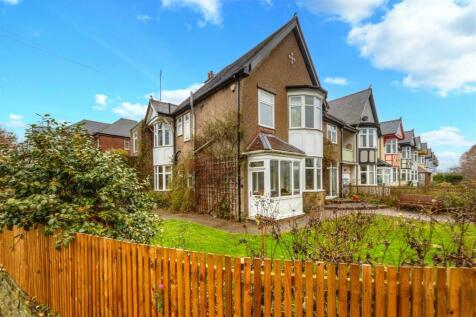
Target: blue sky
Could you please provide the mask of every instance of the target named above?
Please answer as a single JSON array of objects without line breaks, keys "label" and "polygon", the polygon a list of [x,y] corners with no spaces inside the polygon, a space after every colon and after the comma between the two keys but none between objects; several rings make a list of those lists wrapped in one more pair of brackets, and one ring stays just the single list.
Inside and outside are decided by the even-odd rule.
[{"label": "blue sky", "polygon": [[204,81],[209,70],[217,72],[263,39],[291,18],[294,12],[298,13],[320,80],[332,99],[373,85],[380,121],[403,117],[406,130],[413,128],[436,151],[444,168],[456,164],[460,154],[476,142],[476,1],[428,0],[402,0],[398,1],[370,0],[231,1],[220,0],[90,1],[60,1],[0,0],[0,125],[21,136],[26,125],[38,120],[38,114],[48,113],[61,120],[72,122],[85,118],[109,122],[121,117],[140,118],[147,102],[147,96],[158,93],[159,71],[163,69],[163,98],[176,103]]}]

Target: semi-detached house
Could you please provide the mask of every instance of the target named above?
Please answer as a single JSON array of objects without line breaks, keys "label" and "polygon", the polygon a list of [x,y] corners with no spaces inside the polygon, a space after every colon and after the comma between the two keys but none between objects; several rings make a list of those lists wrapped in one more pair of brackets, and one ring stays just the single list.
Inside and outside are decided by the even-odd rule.
[{"label": "semi-detached house", "polygon": [[[380,124],[372,89],[370,88],[327,102],[327,91],[322,88],[302,31],[298,18],[294,17],[263,41],[217,73],[209,72],[204,85],[180,104],[172,104],[150,98],[144,120],[131,130],[133,156],[151,148],[149,161],[154,190],[165,192],[171,190],[173,179],[187,179],[182,185],[191,188],[194,194],[194,209],[199,212],[212,213],[237,219],[255,218],[259,210],[258,198],[265,196],[272,198],[278,207],[275,217],[282,218],[296,216],[323,204],[324,200],[342,196],[350,185],[369,187],[380,185],[398,185],[396,180],[418,180],[418,166],[412,164],[417,153],[413,135],[403,131],[401,119]],[[226,131],[210,136],[210,123],[231,120]],[[432,152],[424,151],[425,165],[435,161]],[[223,141],[231,136],[236,136],[230,144]]]}]

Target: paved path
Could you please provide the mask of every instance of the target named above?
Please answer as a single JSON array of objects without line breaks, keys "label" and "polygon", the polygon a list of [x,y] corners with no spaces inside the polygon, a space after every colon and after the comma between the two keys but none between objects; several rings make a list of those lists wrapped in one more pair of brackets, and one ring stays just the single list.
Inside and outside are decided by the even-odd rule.
[{"label": "paved path", "polygon": [[[161,217],[166,220],[169,219],[174,219],[193,222],[199,224],[234,233],[241,233],[258,234],[259,231],[255,222],[250,220],[243,221],[242,223],[237,222],[214,217],[207,214],[187,213],[172,213],[164,211],[160,211]],[[430,221],[431,219],[429,215],[415,212],[405,211],[398,211],[392,208],[386,208],[388,209],[366,210],[359,211],[363,213],[375,214],[387,216],[402,217],[408,219],[412,219],[426,221]],[[300,228],[306,225],[311,215],[306,214],[290,220],[281,220],[280,223],[282,232],[290,231],[295,221]],[[331,210],[324,210],[320,216],[321,220],[329,219],[336,216],[334,215],[343,216],[356,211],[351,210],[347,211],[339,211],[336,213]],[[434,219],[441,222],[451,221],[449,217],[445,215],[435,215]]]}]

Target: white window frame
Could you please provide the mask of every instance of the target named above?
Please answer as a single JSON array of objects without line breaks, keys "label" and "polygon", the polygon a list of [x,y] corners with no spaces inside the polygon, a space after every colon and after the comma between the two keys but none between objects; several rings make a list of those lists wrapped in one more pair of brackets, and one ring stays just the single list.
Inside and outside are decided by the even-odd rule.
[{"label": "white window frame", "polygon": [[337,144],[337,127],[333,125],[329,124],[327,126],[327,137],[330,142],[334,144]]},{"label": "white window frame", "polygon": [[182,117],[184,118],[183,121],[184,129],[183,133],[184,137],[184,141],[189,141],[191,137],[191,126],[190,121],[191,123],[190,117],[190,113],[188,112]]},{"label": "white window frame", "polygon": [[[303,191],[310,192],[322,191],[323,189],[323,176],[322,161],[322,157],[306,157],[304,162],[304,166]],[[309,169],[313,171],[313,188],[311,189],[307,189],[306,186],[306,173]],[[312,159],[313,164],[310,167],[306,166],[306,159]],[[318,180],[318,170],[319,172],[319,183],[317,182]]]},{"label": "white window frame", "polygon": [[[274,129],[275,127],[275,95],[271,93],[261,89],[258,89],[258,125],[264,127]],[[272,118],[271,117],[272,122],[271,125],[262,122],[261,105],[262,104],[266,105],[264,106],[268,106],[271,108]],[[271,101],[270,103],[267,99],[271,97]],[[266,97],[264,96],[268,97],[268,98],[264,98]]]},{"label": "white window frame", "polygon": [[137,153],[137,149],[138,135],[137,131],[134,131],[132,134],[132,151],[133,153]]},{"label": "white window frame", "polygon": [[[376,165],[370,164],[359,165],[358,171],[359,173],[359,185],[377,185],[377,172]],[[362,176],[361,178],[362,173],[366,174],[367,183],[365,184],[362,183]],[[362,167],[366,166],[366,171],[362,171]],[[373,177],[372,178],[369,176],[373,175]]]},{"label": "white window frame", "polygon": [[[153,177],[154,185],[154,190],[157,191],[168,191],[171,189],[169,185],[171,185],[172,179],[172,166],[170,165],[154,165],[153,168],[154,179]],[[167,176],[170,176],[170,183],[168,184],[167,181]],[[162,187],[158,186],[160,185],[160,178],[162,178]],[[167,170],[168,167],[168,172]]]},{"label": "white window frame", "polygon": [[[359,148],[366,148],[373,149],[377,148],[378,144],[377,135],[377,129],[375,128],[360,128],[359,131],[358,138]],[[369,146],[370,142],[371,139],[373,143],[373,147]],[[361,139],[364,138],[365,143],[364,145]]]},{"label": "white window frame", "polygon": [[[153,128],[153,134],[154,138],[153,139],[154,143],[154,147],[158,147],[171,146],[172,144],[172,137],[173,137],[170,125],[167,124],[162,122],[155,122]],[[169,136],[169,139],[167,144],[166,142],[166,132],[168,132]],[[161,131],[161,140],[159,140],[159,131]]]},{"label": "white window frame", "polygon": [[124,150],[127,150],[127,152],[130,148],[130,140],[128,139],[124,139]]},{"label": "white window frame", "polygon": [[183,117],[181,116],[176,119],[176,126],[177,136],[182,136],[183,134]]},{"label": "white window frame", "polygon": [[[322,99],[317,95],[302,93],[289,93],[288,96],[288,102],[289,124],[289,129],[315,129],[322,130]],[[314,123],[314,127],[306,127],[306,105],[305,101],[306,97],[310,97],[314,99],[313,119]],[[292,121],[291,112],[292,114],[291,108],[300,108],[300,117],[301,121],[300,125],[296,126],[292,125]],[[300,98],[300,104],[292,104],[291,101],[292,98]],[[309,107],[313,105],[307,105]]]},{"label": "white window frame", "polygon": [[[388,139],[385,143],[385,153],[388,154],[396,154],[398,153],[397,146],[397,139]],[[390,148],[390,152],[389,150]]]}]

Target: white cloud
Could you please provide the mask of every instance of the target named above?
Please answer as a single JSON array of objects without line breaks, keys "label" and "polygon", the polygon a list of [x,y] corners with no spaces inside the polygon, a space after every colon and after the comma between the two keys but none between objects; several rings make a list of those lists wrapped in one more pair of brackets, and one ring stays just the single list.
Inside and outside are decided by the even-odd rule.
[{"label": "white cloud", "polygon": [[108,98],[106,95],[102,94],[96,94],[95,97],[95,105],[93,108],[97,110],[105,110],[106,106],[108,102]]},{"label": "white cloud", "polygon": [[439,161],[438,171],[446,171],[450,168],[459,166],[459,160],[463,152],[447,151],[443,151],[441,152],[437,152],[435,153]]},{"label": "white cloud", "polygon": [[348,83],[348,82],[347,78],[341,77],[326,77],[324,80],[324,82],[331,84],[338,85],[347,85]]},{"label": "white cloud", "polygon": [[146,14],[137,14],[136,17],[137,20],[141,22],[147,22],[151,19],[150,15]]},{"label": "white cloud", "polygon": [[147,109],[147,105],[143,105],[138,103],[123,102],[120,106],[113,108],[112,111],[122,117],[131,119],[136,120],[142,120],[145,115],[145,113]]},{"label": "white cloud", "polygon": [[23,120],[24,116],[23,115],[15,114],[9,114],[8,117],[8,121],[6,121],[0,122],[0,125],[7,128],[25,128],[26,126],[25,122]]},{"label": "white cloud", "polygon": [[[162,101],[167,102],[169,102],[175,104],[179,104],[189,97],[191,91],[194,92],[200,88],[204,84],[202,83],[195,83],[183,89],[167,90],[163,90],[162,93]],[[158,91],[153,93],[148,94],[144,97],[148,98],[152,95],[155,99],[159,99],[159,95]]]},{"label": "white cloud", "polygon": [[431,131],[421,133],[421,136],[424,141],[429,143],[430,146],[443,146],[462,147],[466,147],[471,146],[474,142],[468,140],[462,135],[460,130],[456,127],[440,127],[439,129]]},{"label": "white cloud", "polygon": [[199,26],[205,26],[208,22],[219,26],[222,22],[221,11],[221,0],[162,0],[163,7],[168,8],[175,8],[184,7],[192,9],[192,10],[200,13],[203,19],[199,21]]},{"label": "white cloud", "polygon": [[0,0],[1,3],[3,3],[11,5],[16,5],[20,3],[20,0]]},{"label": "white cloud", "polygon": [[355,24],[371,16],[376,9],[384,4],[386,0],[297,0],[298,4],[315,14],[327,14],[349,23]]},{"label": "white cloud", "polygon": [[369,59],[377,68],[394,70],[406,74],[401,82],[404,86],[415,89],[420,88],[435,90],[443,97],[450,92],[472,93],[476,91],[476,35],[476,0],[470,0],[464,4],[450,0],[403,0],[386,13],[380,22],[354,26],[348,35],[348,43],[359,48],[361,56]]}]

